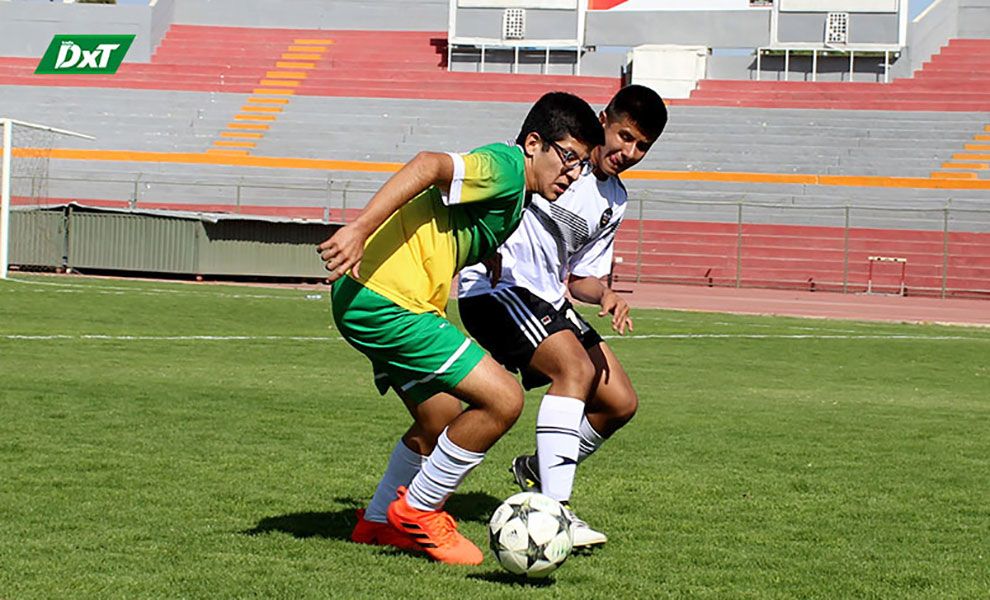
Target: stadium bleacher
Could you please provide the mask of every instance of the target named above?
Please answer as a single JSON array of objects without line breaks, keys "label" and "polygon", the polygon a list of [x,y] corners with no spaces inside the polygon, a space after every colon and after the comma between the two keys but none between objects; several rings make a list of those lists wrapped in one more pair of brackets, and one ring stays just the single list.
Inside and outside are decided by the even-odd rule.
[{"label": "stadium bleacher", "polygon": [[917,72],[910,78],[898,79],[888,83],[785,81],[703,80],[687,102],[693,105],[788,108],[932,111],[938,112],[953,111],[985,112],[990,102],[990,39],[952,39]]},{"label": "stadium bleacher", "polygon": [[[64,139],[50,162],[49,201],[77,200],[96,205],[225,211],[342,220],[358,209],[390,172],[420,149],[463,150],[494,140],[512,138],[529,102],[550,89],[567,89],[601,107],[621,83],[618,78],[446,71],[443,32],[425,25],[412,29],[318,29],[218,26],[213,17],[195,18],[195,8],[185,4],[176,16],[189,22],[172,24],[149,64],[125,64],[115,76],[65,77],[31,75],[36,59],[0,57],[0,102],[11,117],[95,134],[97,142]],[[990,94],[985,72],[987,40],[953,40],[912,78],[885,83],[705,81],[689,100],[672,102],[670,124],[657,148],[625,180],[637,207],[619,239],[620,253],[637,258],[618,266],[618,277],[721,285],[771,285],[831,290],[851,278],[861,281],[867,253],[908,254],[913,289],[938,289],[940,283],[990,291],[990,243],[979,235],[990,233],[988,154],[982,153]],[[942,260],[946,246],[953,250],[952,260]],[[202,9],[218,15],[217,2]],[[948,217],[953,235],[942,235]]]},{"label": "stadium bleacher", "polygon": [[[445,32],[316,30],[201,26],[173,24],[148,64],[124,64],[115,75],[68,79],[58,75],[33,75],[37,59],[0,58],[0,84],[198,91],[245,93],[282,88],[290,95],[438,99],[532,102],[549,88],[573,92],[593,102],[605,102],[620,86],[616,78],[521,74],[448,72],[444,67]],[[280,77],[271,73],[295,73],[296,77]]]}]

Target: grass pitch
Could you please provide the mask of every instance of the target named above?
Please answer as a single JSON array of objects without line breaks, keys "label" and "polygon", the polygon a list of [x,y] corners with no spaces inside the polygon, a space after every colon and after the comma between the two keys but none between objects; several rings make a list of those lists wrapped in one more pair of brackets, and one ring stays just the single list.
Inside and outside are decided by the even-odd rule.
[{"label": "grass pitch", "polygon": [[[525,584],[502,572],[489,555],[481,567],[449,567],[401,552],[349,543],[354,509],[366,503],[408,418],[396,397],[375,394],[366,360],[337,337],[324,296],[298,290],[21,276],[0,286],[0,598],[10,598],[614,598],[990,598],[990,329],[750,317],[637,310],[634,336],[609,340],[642,396],[639,415],[578,470],[574,501],[579,515],[611,536],[605,548],[570,558],[548,584]],[[512,456],[531,449],[539,393],[530,393],[524,416],[447,504],[467,536],[486,548],[486,521],[499,500],[515,492],[505,468]]]}]

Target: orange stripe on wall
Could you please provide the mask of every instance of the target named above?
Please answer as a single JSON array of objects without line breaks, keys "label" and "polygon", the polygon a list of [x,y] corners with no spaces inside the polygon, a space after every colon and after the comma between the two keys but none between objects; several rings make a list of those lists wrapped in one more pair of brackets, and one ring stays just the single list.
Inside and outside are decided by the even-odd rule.
[{"label": "orange stripe on wall", "polygon": [[211,148],[206,151],[208,154],[220,156],[248,156],[249,152],[245,150],[238,150],[216,149]]},{"label": "orange stripe on wall", "polygon": [[938,171],[930,173],[933,179],[948,180],[977,180],[977,174],[969,172],[939,172]]},{"label": "orange stripe on wall", "polygon": [[[961,189],[990,189],[990,180],[960,181],[945,181],[940,179],[872,176],[836,176],[789,174],[664,171],[631,171],[624,174],[623,178],[647,180],[688,181],[725,181],[745,183],[780,183],[824,185],[828,186]],[[52,149],[50,153],[50,158],[72,160],[94,160],[128,162],[155,162],[201,164],[223,164],[280,168],[313,169],[365,172],[393,172],[402,167],[401,163],[250,156],[232,159],[228,162],[216,162],[217,157],[208,157],[200,153],[178,153],[67,149]],[[22,148],[15,150],[15,155],[27,156],[21,153],[33,150]]]},{"label": "orange stripe on wall", "polygon": [[266,124],[240,123],[234,122],[232,123],[228,123],[227,128],[232,129],[239,129],[262,130],[268,130],[270,126]]},{"label": "orange stripe on wall", "polygon": [[301,82],[294,80],[282,80],[266,79],[262,79],[258,84],[262,86],[295,88],[299,86]]},{"label": "orange stripe on wall", "polygon": [[[795,184],[851,187],[920,188],[925,189],[946,187],[943,182],[925,178],[870,176],[837,176],[801,174],[707,172],[665,171],[628,171],[621,176],[625,179],[683,181],[710,181],[752,183]],[[990,189],[990,180],[977,182],[974,186],[964,186],[960,189]]]},{"label": "orange stripe on wall", "polygon": [[625,179],[650,180],[696,181],[717,181],[763,183],[815,184],[816,175],[793,174],[746,173],[724,172],[657,171],[641,171],[635,170],[623,173],[621,177]]},{"label": "orange stripe on wall", "polygon": [[219,147],[238,148],[252,148],[256,146],[256,143],[252,142],[242,141],[237,141],[217,140],[213,142],[214,145]]},{"label": "orange stripe on wall", "polygon": [[[248,166],[260,166],[278,168],[315,169],[364,172],[395,172],[401,167],[402,163],[385,163],[358,161],[287,158],[247,156],[240,158],[221,158],[199,153],[177,153],[99,150],[53,149],[49,152],[42,152],[54,159],[77,160],[93,160],[123,162],[156,162],[186,164],[220,164]],[[16,153],[31,149],[17,149]]]},{"label": "orange stripe on wall", "polygon": [[275,116],[273,115],[261,114],[257,115],[249,114],[238,114],[233,117],[237,120],[262,121],[275,121]]},{"label": "orange stripe on wall", "polygon": [[978,170],[990,169],[990,164],[986,163],[973,163],[951,162],[946,162],[941,165],[943,169],[955,169]]},{"label": "orange stripe on wall", "polygon": [[261,139],[264,135],[260,133],[238,132],[229,132],[225,131],[220,133],[220,136],[224,138],[252,139]]}]

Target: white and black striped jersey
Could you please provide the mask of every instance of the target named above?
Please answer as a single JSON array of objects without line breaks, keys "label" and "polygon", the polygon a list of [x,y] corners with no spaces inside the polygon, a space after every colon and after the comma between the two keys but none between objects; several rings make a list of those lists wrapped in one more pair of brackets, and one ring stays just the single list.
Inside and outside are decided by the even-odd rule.
[{"label": "white and black striped jersey", "polygon": [[616,176],[601,181],[592,173],[578,179],[553,203],[535,194],[531,203],[525,210],[521,224],[499,249],[502,259],[501,279],[493,290],[485,265],[481,264],[466,267],[460,273],[458,297],[470,297],[513,286],[522,286],[559,309],[565,298],[567,275],[603,277],[610,273],[615,233],[624,215],[628,198],[625,187]]}]

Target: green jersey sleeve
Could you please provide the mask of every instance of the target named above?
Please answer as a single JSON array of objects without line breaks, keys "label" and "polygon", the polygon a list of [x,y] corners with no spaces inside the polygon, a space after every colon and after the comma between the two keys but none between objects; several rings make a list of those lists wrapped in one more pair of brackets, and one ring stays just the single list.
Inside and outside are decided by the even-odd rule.
[{"label": "green jersey sleeve", "polygon": [[455,165],[449,192],[444,199],[444,203],[450,206],[510,197],[515,198],[525,191],[524,155],[520,147],[503,144],[491,144],[476,149],[466,154],[449,153]]}]

